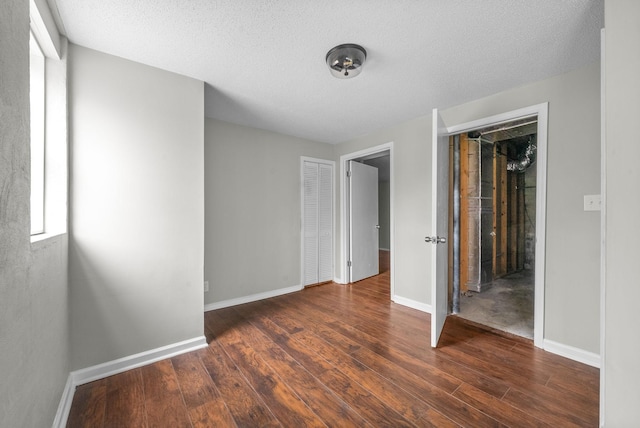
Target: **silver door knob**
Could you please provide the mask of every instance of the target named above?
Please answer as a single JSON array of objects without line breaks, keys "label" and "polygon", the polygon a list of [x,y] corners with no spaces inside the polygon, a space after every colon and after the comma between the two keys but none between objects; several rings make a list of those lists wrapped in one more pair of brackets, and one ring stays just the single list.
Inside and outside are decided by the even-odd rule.
[{"label": "silver door knob", "polygon": [[377,229],[380,229],[380,225],[375,225],[376,230]]},{"label": "silver door knob", "polygon": [[425,237],[425,242],[430,243],[436,244],[441,243],[446,243],[446,238],[444,237],[439,237],[436,236],[432,237]]}]

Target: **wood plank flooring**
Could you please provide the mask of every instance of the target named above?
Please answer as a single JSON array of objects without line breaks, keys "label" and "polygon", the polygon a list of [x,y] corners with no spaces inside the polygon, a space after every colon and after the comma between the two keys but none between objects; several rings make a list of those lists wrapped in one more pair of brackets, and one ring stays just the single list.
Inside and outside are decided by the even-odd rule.
[{"label": "wood plank flooring", "polygon": [[205,313],[205,329],[209,347],[77,387],[68,421],[68,427],[322,427],[377,426],[464,427],[596,427],[598,423],[599,370],[534,348],[529,341],[497,334],[452,316],[447,320],[440,349],[429,348],[430,318],[427,314],[389,302],[389,271],[375,277],[350,285],[327,284],[284,296]]}]

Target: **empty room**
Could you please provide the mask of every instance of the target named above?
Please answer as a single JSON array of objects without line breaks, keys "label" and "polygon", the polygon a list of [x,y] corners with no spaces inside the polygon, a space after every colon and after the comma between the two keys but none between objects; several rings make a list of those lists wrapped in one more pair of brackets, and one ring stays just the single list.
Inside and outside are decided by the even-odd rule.
[{"label": "empty room", "polygon": [[343,2],[166,0],[5,0],[0,7],[0,418],[1,427],[434,426],[440,427],[523,426],[628,427],[640,422],[640,377],[634,367],[640,344],[633,329],[640,320],[635,307],[639,204],[631,185],[640,181],[640,149],[628,131],[640,116],[640,4],[623,0],[463,1],[347,1]]}]

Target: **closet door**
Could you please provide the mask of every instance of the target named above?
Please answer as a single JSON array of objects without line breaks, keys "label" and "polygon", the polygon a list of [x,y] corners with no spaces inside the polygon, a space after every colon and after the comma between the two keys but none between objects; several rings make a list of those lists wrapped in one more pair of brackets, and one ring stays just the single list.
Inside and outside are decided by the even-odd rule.
[{"label": "closet door", "polygon": [[303,237],[302,241],[303,249],[302,277],[304,286],[332,280],[333,276],[333,167],[332,163],[326,163],[303,160],[302,170],[303,186],[303,203],[302,224]]},{"label": "closet door", "polygon": [[318,202],[318,233],[319,237],[318,248],[318,282],[323,282],[333,280],[333,166],[319,163]]}]

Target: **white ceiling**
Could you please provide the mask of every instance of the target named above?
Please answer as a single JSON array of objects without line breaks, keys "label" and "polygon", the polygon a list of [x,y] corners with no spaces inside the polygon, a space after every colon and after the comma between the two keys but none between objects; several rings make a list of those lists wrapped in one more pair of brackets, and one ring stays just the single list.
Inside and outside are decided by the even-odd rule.
[{"label": "white ceiling", "polygon": [[[206,115],[217,119],[328,143],[338,143],[429,113],[433,107],[444,108],[575,69],[599,58],[600,30],[604,24],[603,0],[325,0],[321,1],[299,0],[49,0],[57,8],[66,34],[73,43],[206,81]],[[328,50],[341,43],[357,43],[366,48],[368,57],[361,74],[353,79],[336,79],[330,75],[324,59]]]}]

